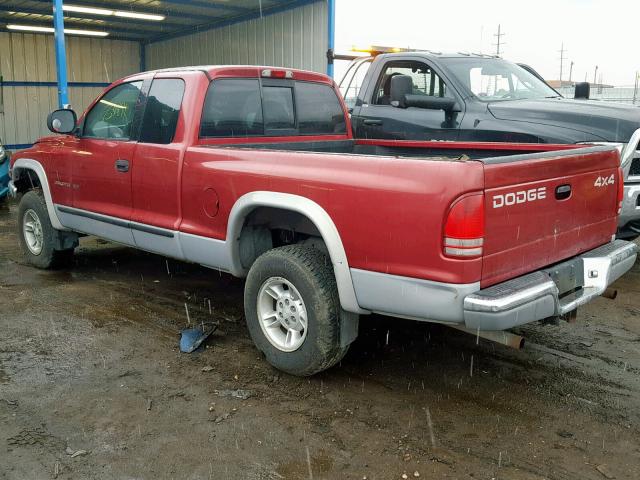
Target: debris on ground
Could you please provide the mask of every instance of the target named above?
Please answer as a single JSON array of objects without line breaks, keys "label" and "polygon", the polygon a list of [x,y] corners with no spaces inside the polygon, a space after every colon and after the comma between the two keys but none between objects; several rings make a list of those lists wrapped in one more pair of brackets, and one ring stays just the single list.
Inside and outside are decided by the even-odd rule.
[{"label": "debris on ground", "polygon": [[225,420],[231,416],[231,413],[228,413],[228,412],[218,416],[214,419],[214,423],[220,423]]},{"label": "debris on ground", "polygon": [[615,479],[615,475],[611,474],[606,465],[599,465],[595,467],[605,478],[610,479]]},{"label": "debris on ground", "polygon": [[148,399],[146,409],[148,411],[150,411],[152,407],[152,399]]},{"label": "debris on ground", "polygon": [[64,452],[72,458],[76,458],[75,457],[87,455],[88,453],[87,451],[82,449],[78,450],[75,450],[70,447],[67,446],[67,447]]},{"label": "debris on ground", "polygon": [[193,328],[188,328],[181,331],[180,347],[180,351],[184,353],[191,353],[200,347],[201,344],[214,332],[217,327],[215,324],[209,323]]},{"label": "debris on ground", "polygon": [[215,390],[215,394],[222,397],[227,397],[239,399],[246,400],[252,396],[253,396],[253,392],[249,390],[239,389],[234,390]]},{"label": "debris on ground", "polygon": [[213,370],[214,368],[211,366],[205,366],[202,368],[202,372],[209,372]]}]

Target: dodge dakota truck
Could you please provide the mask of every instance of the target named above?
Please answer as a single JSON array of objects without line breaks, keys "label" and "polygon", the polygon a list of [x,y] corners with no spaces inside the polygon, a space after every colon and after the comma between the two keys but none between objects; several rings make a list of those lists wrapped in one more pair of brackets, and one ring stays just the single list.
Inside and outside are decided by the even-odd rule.
[{"label": "dodge dakota truck", "polygon": [[474,331],[497,331],[566,314],[597,296],[635,263],[636,244],[614,238],[623,189],[619,153],[614,147],[516,144],[447,144],[439,148],[418,142],[400,147],[383,140],[354,140],[346,106],[334,82],[323,74],[270,67],[205,66],[140,73],[115,82],[77,119],[73,110],[56,110],[46,120],[53,134],[13,156],[11,191],[20,198],[18,211],[19,239],[28,262],[45,269],[67,261],[82,235],[93,235],[129,246],[246,277],[243,306],[250,335],[272,366],[296,375],[311,375],[337,363],[357,336],[359,317],[374,312],[411,319],[443,323]]},{"label": "dodge dakota truck", "polygon": [[636,106],[589,100],[566,99],[540,79],[533,69],[492,56],[468,54],[447,54],[424,51],[378,54],[377,56],[354,59],[340,83],[340,88],[352,113],[352,122],[356,138],[377,138],[407,140],[555,143],[577,144],[584,143],[612,145],[620,149],[625,180],[623,207],[619,220],[619,238],[637,237],[640,232],[640,109]]}]

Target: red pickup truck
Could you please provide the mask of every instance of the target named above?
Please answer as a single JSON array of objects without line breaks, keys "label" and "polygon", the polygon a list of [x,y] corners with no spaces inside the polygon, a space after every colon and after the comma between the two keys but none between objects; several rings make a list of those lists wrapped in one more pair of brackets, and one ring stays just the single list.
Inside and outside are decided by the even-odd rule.
[{"label": "red pickup truck", "polygon": [[115,82],[89,107],[78,122],[72,110],[55,110],[46,121],[54,134],[12,157],[12,192],[19,195],[19,238],[28,261],[39,268],[49,268],[69,258],[81,235],[87,234],[246,277],[244,306],[249,333],[271,364],[292,374],[309,375],[337,364],[357,335],[359,316],[373,312],[479,330],[499,330],[568,313],[598,295],[632,266],[636,258],[636,244],[614,239],[622,193],[619,152],[613,147],[592,146],[444,143],[354,139],[346,107],[333,81],[322,74],[269,67],[216,66],[183,68],[140,73]]}]

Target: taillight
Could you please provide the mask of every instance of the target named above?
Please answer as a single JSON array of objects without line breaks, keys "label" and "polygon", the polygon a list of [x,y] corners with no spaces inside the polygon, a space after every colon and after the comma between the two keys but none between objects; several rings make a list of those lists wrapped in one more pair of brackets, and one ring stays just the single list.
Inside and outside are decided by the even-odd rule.
[{"label": "taillight", "polygon": [[293,71],[289,70],[264,69],[261,72],[261,76],[266,78],[291,79],[293,78]]},{"label": "taillight", "polygon": [[618,183],[617,208],[617,212],[618,216],[621,212],[624,198],[624,175],[623,171],[620,167],[618,170]]},{"label": "taillight", "polygon": [[485,227],[484,194],[480,193],[466,195],[456,200],[451,206],[445,223],[443,245],[445,255],[451,257],[463,257],[465,258],[481,256],[483,252],[484,232]]}]

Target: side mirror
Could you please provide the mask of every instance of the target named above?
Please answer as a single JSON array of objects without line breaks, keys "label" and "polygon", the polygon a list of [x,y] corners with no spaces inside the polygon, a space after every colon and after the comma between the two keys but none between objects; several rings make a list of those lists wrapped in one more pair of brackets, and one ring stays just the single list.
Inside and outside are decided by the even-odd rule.
[{"label": "side mirror", "polygon": [[391,105],[402,108],[406,108],[405,101],[405,97],[413,93],[413,82],[411,77],[407,75],[396,75],[391,77],[390,90],[390,101]]},{"label": "side mirror", "polygon": [[449,113],[460,110],[454,98],[446,97],[437,97],[413,94],[413,82],[410,76],[404,75],[396,75],[391,78],[390,93],[390,102],[392,106],[403,108],[413,107],[426,109],[443,110]]},{"label": "side mirror", "polygon": [[590,97],[590,86],[589,82],[581,82],[575,84],[574,98],[577,99],[589,99]]},{"label": "side mirror", "polygon": [[61,134],[68,134],[73,133],[76,128],[77,120],[76,114],[73,110],[67,109],[60,109],[54,111],[47,116],[47,127],[51,132]]},{"label": "side mirror", "polygon": [[411,94],[412,95],[405,95],[405,107],[414,107],[426,109],[443,110],[446,112],[450,112],[459,111],[455,99],[447,97],[436,97]]}]

